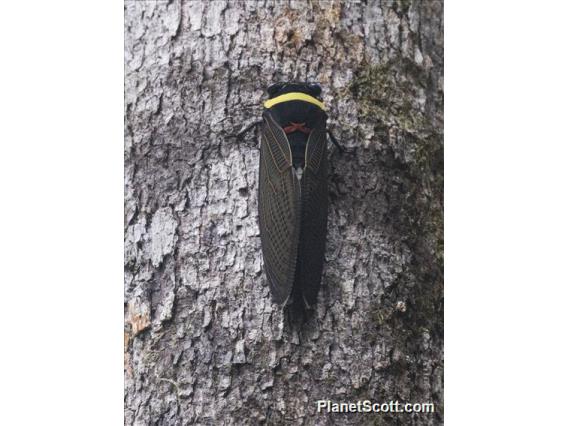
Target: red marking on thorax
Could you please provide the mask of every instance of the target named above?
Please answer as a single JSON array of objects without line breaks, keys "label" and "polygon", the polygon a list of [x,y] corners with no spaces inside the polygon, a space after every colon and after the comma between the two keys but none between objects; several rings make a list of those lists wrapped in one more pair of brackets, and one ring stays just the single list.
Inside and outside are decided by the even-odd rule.
[{"label": "red marking on thorax", "polygon": [[291,122],[289,126],[283,127],[284,132],[287,134],[292,133],[296,131],[299,131],[308,135],[311,131],[312,130],[306,127],[305,128],[305,123],[297,123]]}]

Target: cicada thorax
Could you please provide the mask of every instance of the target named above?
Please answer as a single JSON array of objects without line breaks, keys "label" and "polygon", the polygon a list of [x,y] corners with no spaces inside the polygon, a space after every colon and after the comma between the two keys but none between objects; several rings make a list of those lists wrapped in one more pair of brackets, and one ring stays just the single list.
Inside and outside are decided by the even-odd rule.
[{"label": "cicada thorax", "polygon": [[318,127],[325,126],[326,114],[320,108],[312,104],[300,101],[290,101],[272,106],[271,111],[275,119],[286,134],[290,147],[294,168],[297,170],[303,170],[305,166],[306,147],[310,135],[313,130]]}]

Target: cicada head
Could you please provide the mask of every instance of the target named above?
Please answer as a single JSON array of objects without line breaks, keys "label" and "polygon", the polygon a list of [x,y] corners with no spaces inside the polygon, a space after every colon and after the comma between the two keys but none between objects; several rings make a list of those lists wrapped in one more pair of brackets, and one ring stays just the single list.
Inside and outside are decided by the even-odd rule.
[{"label": "cicada head", "polygon": [[302,82],[280,82],[272,84],[268,87],[267,92],[269,94],[269,98],[271,99],[286,93],[297,92],[305,93],[311,96],[318,98],[321,94],[322,90],[320,85],[316,83]]}]

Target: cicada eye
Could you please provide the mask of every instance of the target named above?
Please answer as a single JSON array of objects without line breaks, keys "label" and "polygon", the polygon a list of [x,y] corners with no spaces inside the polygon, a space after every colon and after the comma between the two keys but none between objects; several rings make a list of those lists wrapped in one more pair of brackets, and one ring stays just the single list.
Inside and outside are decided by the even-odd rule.
[{"label": "cicada eye", "polygon": [[280,82],[270,85],[267,89],[267,93],[271,96],[275,96],[274,95],[279,92],[286,83]]},{"label": "cicada eye", "polygon": [[316,83],[312,83],[308,85],[309,89],[315,96],[319,96],[321,94],[322,90],[320,85]]}]

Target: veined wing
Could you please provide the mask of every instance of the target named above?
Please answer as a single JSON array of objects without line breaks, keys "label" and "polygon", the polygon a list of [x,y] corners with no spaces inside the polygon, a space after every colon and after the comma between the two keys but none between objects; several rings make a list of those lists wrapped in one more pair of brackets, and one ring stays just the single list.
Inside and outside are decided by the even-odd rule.
[{"label": "veined wing", "polygon": [[294,281],[300,228],[300,185],[293,169],[291,152],[286,134],[271,115],[269,111],[265,111],[263,115],[264,122],[261,133],[262,138],[261,143],[259,189],[259,222],[263,255],[265,269],[273,297],[276,303],[282,304],[286,302],[291,293]]},{"label": "veined wing", "polygon": [[316,303],[320,284],[324,260],[327,228],[328,202],[328,195],[327,176],[328,172],[327,143],[325,124],[314,129],[311,133],[306,146],[305,168],[301,181],[301,228],[295,280],[297,288],[301,291],[306,304],[310,306]]}]

